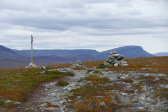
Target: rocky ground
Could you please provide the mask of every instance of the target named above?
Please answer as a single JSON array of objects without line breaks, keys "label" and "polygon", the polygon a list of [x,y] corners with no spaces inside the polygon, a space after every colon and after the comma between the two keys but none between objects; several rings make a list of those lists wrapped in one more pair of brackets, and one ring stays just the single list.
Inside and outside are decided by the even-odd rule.
[{"label": "rocky ground", "polygon": [[69,91],[72,89],[78,88],[85,84],[86,83],[80,82],[78,82],[78,80],[86,76],[87,76],[86,71],[82,71],[84,70],[80,71],[74,71],[75,75],[76,76],[66,77],[64,79],[69,82],[69,85],[68,85],[64,87],[58,86],[55,84],[59,81],[57,80],[48,83],[44,83],[39,86],[29,97],[27,101],[23,104],[17,107],[19,112],[37,112],[41,111],[42,112],[51,111],[62,112],[67,111],[69,112],[69,110],[67,110],[66,105],[63,104],[68,101],[65,100],[65,98],[69,96]]},{"label": "rocky ground", "polygon": [[[116,72],[105,69],[93,69],[89,71],[87,70],[74,70],[75,76],[68,76],[63,78],[70,83],[69,84],[69,85],[61,87],[55,84],[59,81],[57,80],[42,84],[31,94],[26,102],[17,107],[18,111],[23,112],[73,112],[73,110],[70,105],[72,105],[70,99],[67,98],[73,94],[70,91],[73,89],[80,88],[85,85],[89,82],[84,80],[80,81],[79,80],[91,75],[95,75],[103,77],[106,77],[112,82],[106,85],[112,85],[116,88],[114,89],[108,90],[118,96],[118,100],[120,108],[116,111],[121,112],[139,112],[137,111],[146,112],[164,112],[168,111],[168,95],[166,94],[168,90],[168,76],[165,74],[161,74],[155,73],[157,74],[141,73],[130,72],[126,73],[116,73]],[[95,71],[99,71],[100,72],[95,72]],[[80,98],[77,99],[80,100]]]}]

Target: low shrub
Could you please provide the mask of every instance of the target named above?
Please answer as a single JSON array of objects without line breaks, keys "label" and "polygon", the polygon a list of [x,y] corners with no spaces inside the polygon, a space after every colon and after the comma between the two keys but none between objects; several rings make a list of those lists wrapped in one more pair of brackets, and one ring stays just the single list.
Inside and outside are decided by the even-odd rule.
[{"label": "low shrub", "polygon": [[56,70],[52,71],[48,71],[44,72],[48,75],[51,74],[58,74],[56,75],[61,74],[63,73]]},{"label": "low shrub", "polygon": [[122,80],[126,83],[133,83],[135,81],[131,78],[127,78],[129,79],[124,79]]},{"label": "low shrub", "polygon": [[10,108],[14,107],[14,104],[11,102],[7,102],[9,103],[4,104],[4,107],[9,109]]},{"label": "low shrub", "polygon": [[165,98],[168,99],[168,88],[165,88],[160,90],[160,94],[161,98]]},{"label": "low shrub", "polygon": [[142,86],[139,82],[139,84],[137,84],[136,83],[135,88],[140,91],[142,90]]},{"label": "low shrub", "polygon": [[72,72],[67,72],[66,74],[70,76],[74,76],[76,75]]},{"label": "low shrub", "polygon": [[102,72],[98,70],[96,70],[92,73],[101,74]]},{"label": "low shrub", "polygon": [[105,68],[107,67],[103,64],[101,64],[96,68]]},{"label": "low shrub", "polygon": [[84,70],[86,68],[82,66],[75,66],[77,67],[73,67],[72,69],[77,70]]},{"label": "low shrub", "polygon": [[55,105],[49,102],[46,102],[45,108],[58,107],[60,106],[56,105]]},{"label": "low shrub", "polygon": [[106,77],[102,77],[95,75],[91,75],[87,77],[83,80],[93,81],[91,82],[94,84],[101,84],[110,83],[111,81],[107,78]]},{"label": "low shrub", "polygon": [[66,81],[62,79],[60,79],[57,83],[57,85],[62,86],[67,86],[69,83]]},{"label": "low shrub", "polygon": [[88,73],[94,71],[92,69],[88,69],[87,72]]}]

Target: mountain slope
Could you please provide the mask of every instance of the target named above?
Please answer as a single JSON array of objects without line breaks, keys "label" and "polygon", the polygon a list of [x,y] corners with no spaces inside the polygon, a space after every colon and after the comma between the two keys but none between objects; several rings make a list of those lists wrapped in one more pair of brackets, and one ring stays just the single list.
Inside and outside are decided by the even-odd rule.
[{"label": "mountain slope", "polygon": [[27,58],[21,56],[12,50],[6,47],[0,45],[0,68],[19,68],[25,66],[27,61]]},{"label": "mountain slope", "polygon": [[138,46],[124,46],[122,47],[117,48],[102,52],[102,53],[98,56],[102,58],[102,59],[107,57],[111,51],[115,51],[119,53],[120,54],[124,55],[124,57],[128,58],[143,57],[150,57],[155,56],[145,51],[142,47]]},{"label": "mountain slope", "polygon": [[15,52],[12,50],[6,47],[0,45],[0,60],[18,60],[16,61],[22,60],[20,55]]},{"label": "mountain slope", "polygon": [[168,52],[160,52],[158,53],[153,54],[156,56],[168,56]]}]

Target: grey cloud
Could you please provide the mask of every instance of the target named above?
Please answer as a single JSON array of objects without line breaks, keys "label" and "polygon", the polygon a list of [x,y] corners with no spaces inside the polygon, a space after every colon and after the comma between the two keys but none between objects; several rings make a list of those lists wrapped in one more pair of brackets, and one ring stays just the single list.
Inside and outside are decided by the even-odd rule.
[{"label": "grey cloud", "polygon": [[[8,41],[10,42],[14,40],[17,42],[10,45],[10,47],[23,48],[29,48],[29,35],[32,34],[36,37],[40,37],[38,43],[36,38],[36,46],[39,48],[45,48],[49,45],[49,48],[92,48],[103,49],[108,46],[108,48],[122,45],[133,44],[138,41],[134,38],[139,38],[144,35],[143,39],[148,38],[152,39],[150,40],[156,43],[156,37],[160,44],[165,45],[163,39],[158,39],[163,37],[167,39],[168,23],[168,0],[128,0],[130,1],[122,0],[44,0],[4,0],[0,0],[0,37],[1,41],[0,44],[8,45]],[[159,46],[164,50],[165,46]],[[110,41],[111,42],[115,42],[115,44],[111,45]],[[147,44],[145,42],[144,47],[145,45],[147,49]],[[143,42],[137,44],[143,45]],[[121,39],[126,39],[125,42]]]},{"label": "grey cloud", "polygon": [[[66,1],[68,0],[57,1],[57,2],[52,0],[40,2],[41,0],[34,1],[30,0],[30,2],[27,0],[18,2],[8,2],[3,0],[1,4],[5,10],[1,10],[1,15],[0,22],[7,23],[24,26],[40,28],[58,30],[67,30],[72,27],[77,26],[81,26],[102,29],[124,28],[149,27],[150,25],[151,27],[162,26],[168,26],[166,22],[162,21],[158,22],[158,20],[153,20],[153,18],[143,18],[143,13],[145,12],[139,12],[141,11],[131,9],[136,0],[131,0],[131,2],[126,2],[123,0],[116,1],[118,0],[111,1],[109,0],[101,1],[103,0],[95,0],[91,1],[87,0],[86,1],[82,0],[83,1],[72,0]],[[101,9],[105,8],[106,4],[108,6],[110,10],[108,11],[107,9],[103,11]],[[122,8],[121,4],[125,6],[126,6],[126,8]],[[121,9],[117,13],[117,8]],[[101,15],[106,13],[108,15],[102,16],[104,15]],[[105,2],[105,5],[100,4]],[[91,8],[87,7],[87,4],[89,7],[89,4]],[[128,12],[126,11],[122,11],[124,10],[128,10]],[[150,0],[146,0],[146,1],[150,1],[151,2]],[[99,4],[98,6],[95,4]],[[111,4],[111,9],[110,7]],[[59,6],[64,6],[62,7]],[[70,8],[68,9],[65,8]],[[116,11],[114,12],[111,11]]]}]

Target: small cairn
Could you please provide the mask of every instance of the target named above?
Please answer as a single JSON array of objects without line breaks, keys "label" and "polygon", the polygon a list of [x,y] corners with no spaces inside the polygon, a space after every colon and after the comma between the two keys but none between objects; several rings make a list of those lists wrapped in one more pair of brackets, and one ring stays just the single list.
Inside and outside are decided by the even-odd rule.
[{"label": "small cairn", "polygon": [[105,66],[115,66],[113,67],[122,66],[128,66],[128,63],[122,59],[124,59],[124,56],[119,54],[115,51],[112,51],[104,63]]},{"label": "small cairn", "polygon": [[77,62],[72,65],[72,68],[81,67],[81,68],[85,68],[85,67],[79,59]]}]

